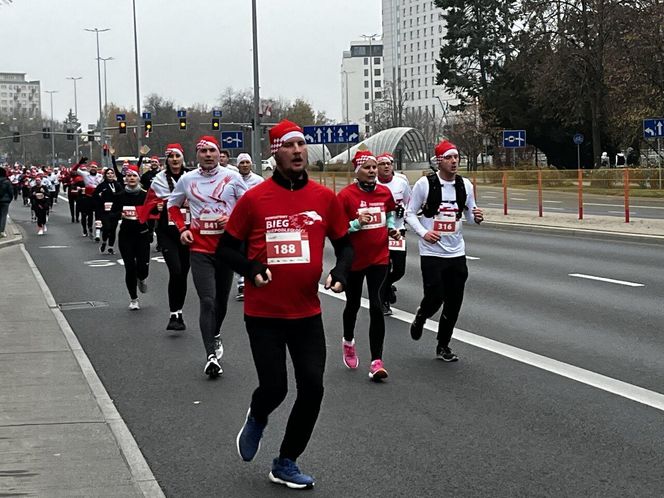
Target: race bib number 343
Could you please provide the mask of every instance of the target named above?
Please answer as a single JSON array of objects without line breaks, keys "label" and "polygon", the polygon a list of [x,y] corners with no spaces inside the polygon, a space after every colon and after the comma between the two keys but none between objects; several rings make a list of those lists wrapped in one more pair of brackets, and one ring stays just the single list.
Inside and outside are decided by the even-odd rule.
[{"label": "race bib number 343", "polygon": [[292,264],[310,263],[310,250],[308,236],[307,232],[268,232],[266,236],[267,260],[267,265]]}]

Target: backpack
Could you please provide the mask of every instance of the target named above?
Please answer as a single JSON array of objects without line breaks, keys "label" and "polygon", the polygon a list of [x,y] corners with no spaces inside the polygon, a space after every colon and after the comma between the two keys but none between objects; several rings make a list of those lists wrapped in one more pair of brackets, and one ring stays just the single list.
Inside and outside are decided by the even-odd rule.
[{"label": "backpack", "polygon": [[[427,177],[429,189],[427,198],[421,209],[421,214],[427,218],[431,218],[438,214],[442,200],[442,191],[440,181],[437,173],[429,173]],[[456,215],[457,221],[462,217],[463,211],[467,209],[466,205],[467,195],[464,182],[463,177],[457,174],[455,178],[454,186],[456,194],[456,202],[458,209]]]}]

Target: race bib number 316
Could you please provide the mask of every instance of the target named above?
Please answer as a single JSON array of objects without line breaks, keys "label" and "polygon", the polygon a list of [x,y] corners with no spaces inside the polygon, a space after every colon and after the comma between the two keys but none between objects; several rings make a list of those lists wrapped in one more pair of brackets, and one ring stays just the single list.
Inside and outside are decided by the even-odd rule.
[{"label": "race bib number 316", "polygon": [[310,250],[308,236],[307,232],[277,232],[273,233],[269,232],[266,235],[267,261],[268,265],[293,264],[310,263]]}]

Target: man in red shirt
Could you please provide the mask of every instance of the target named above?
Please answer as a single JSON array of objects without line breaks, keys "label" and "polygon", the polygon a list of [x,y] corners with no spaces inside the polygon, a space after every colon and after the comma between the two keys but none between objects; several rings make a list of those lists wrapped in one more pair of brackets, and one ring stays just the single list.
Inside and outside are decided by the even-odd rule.
[{"label": "man in red shirt", "polygon": [[343,362],[349,369],[356,369],[360,364],[356,353],[354,331],[357,316],[361,302],[363,282],[366,276],[370,306],[370,322],[369,333],[371,356],[369,375],[370,379],[377,382],[387,378],[388,374],[383,364],[382,358],[385,327],[382,306],[383,287],[386,283],[389,264],[389,252],[388,235],[397,240],[402,236],[394,226],[396,204],[389,189],[377,183],[377,160],[370,151],[365,150],[357,152],[353,160],[357,182],[350,184],[338,193],[338,197],[349,225],[349,234],[355,255],[346,288],[346,304],[343,315]]},{"label": "man in red shirt", "polygon": [[[239,201],[229,219],[217,250],[217,257],[246,277],[244,308],[246,326],[260,385],[254,392],[245,423],[237,438],[238,451],[243,460],[251,461],[258,451],[263,432],[271,412],[283,402],[287,393],[286,348],[290,352],[297,384],[297,397],[290,415],[278,458],[274,459],[269,478],[273,482],[300,489],[314,487],[313,477],[301,473],[295,462],[307,446],[318,416],[323,394],[323,377],[326,355],[325,339],[318,296],[318,283],[322,272],[324,243],[327,236],[332,242],[338,261],[327,278],[325,287],[337,292],[343,291],[352,260],[352,249],[347,234],[347,221],[332,190],[308,180],[306,168],[308,158],[306,145],[302,129],[294,123],[284,120],[270,130],[271,149],[277,165],[272,177],[248,191]],[[239,248],[246,243],[246,254]]]}]

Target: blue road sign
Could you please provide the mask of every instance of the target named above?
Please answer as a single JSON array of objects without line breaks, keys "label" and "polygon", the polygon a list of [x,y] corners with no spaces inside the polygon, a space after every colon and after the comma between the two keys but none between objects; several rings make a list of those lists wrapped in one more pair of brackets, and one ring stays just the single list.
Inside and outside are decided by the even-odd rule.
[{"label": "blue road sign", "polygon": [[344,125],[332,125],[306,126],[303,128],[306,142],[310,144],[351,143],[355,143],[359,142],[359,125]]},{"label": "blue road sign", "polygon": [[121,121],[125,121],[126,119],[126,114],[122,113],[123,114],[116,114],[116,121],[120,122]]},{"label": "blue road sign", "polygon": [[222,147],[231,149],[232,148],[243,148],[243,131],[223,131],[221,134],[221,143]]},{"label": "blue road sign", "polygon": [[212,112],[212,116],[216,118],[218,118],[222,117],[222,111],[220,110],[213,110]]},{"label": "blue road sign", "polygon": [[508,148],[517,148],[526,146],[526,130],[503,130],[503,147]]},{"label": "blue road sign", "polygon": [[177,113],[177,117],[180,118],[186,118],[186,110],[178,110]]},{"label": "blue road sign", "polygon": [[664,137],[664,118],[655,118],[651,119],[643,119],[643,135],[645,139],[652,138],[660,138]]},{"label": "blue road sign", "polygon": [[576,145],[581,145],[584,141],[584,135],[580,133],[578,133],[574,135],[573,140]]},{"label": "blue road sign", "polygon": [[151,118],[151,113],[149,112],[143,112],[142,115],[142,119],[146,120],[150,120]]}]

